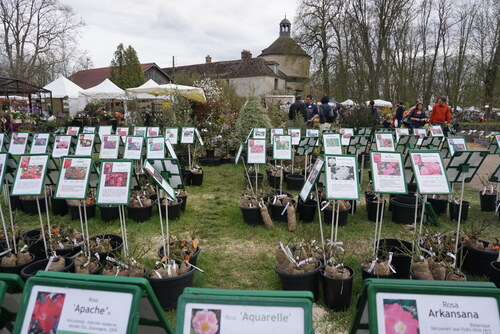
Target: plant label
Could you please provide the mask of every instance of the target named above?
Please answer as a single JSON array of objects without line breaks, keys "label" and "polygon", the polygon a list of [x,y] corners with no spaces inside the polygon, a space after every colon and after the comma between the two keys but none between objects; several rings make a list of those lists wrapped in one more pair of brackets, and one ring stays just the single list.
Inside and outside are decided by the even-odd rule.
[{"label": "plant label", "polygon": [[200,134],[197,128],[195,128],[195,132],[198,139],[201,145],[204,146],[204,143]]},{"label": "plant label", "polygon": [[422,145],[423,139],[427,134],[427,130],[424,128],[416,128],[414,129],[413,130],[413,134],[419,136],[419,140],[417,142],[417,146],[418,146]]},{"label": "plant label", "polygon": [[117,161],[101,161],[101,169],[97,197],[97,204],[122,205],[127,205],[129,200],[129,195],[132,176],[132,161],[119,160]]},{"label": "plant label", "polygon": [[139,160],[142,158],[142,150],[144,139],[144,137],[140,136],[127,136],[125,140],[125,142],[124,159]]},{"label": "plant label", "polygon": [[127,127],[117,127],[116,132],[117,135],[121,136],[123,142],[126,138],[129,134],[129,128]]},{"label": "plant label", "polygon": [[26,152],[26,148],[29,138],[29,133],[27,133],[13,132],[11,136],[10,144],[8,152],[13,155],[20,155],[25,153]]},{"label": "plant label", "polygon": [[271,142],[273,139],[274,135],[283,135],[284,133],[284,129],[282,128],[271,128],[270,131]]},{"label": "plant label", "polygon": [[141,126],[136,126],[135,128],[134,126],[134,131],[133,135],[136,136],[143,136],[145,137],[147,133],[147,127]]},{"label": "plant label", "polygon": [[342,135],[342,146],[348,146],[350,141],[350,139],[354,134],[354,129],[352,128],[342,128],[341,127],[340,132]]},{"label": "plant label", "polygon": [[386,151],[393,152],[395,151],[393,135],[390,133],[376,133],[375,135],[377,151]]},{"label": "plant label", "polygon": [[15,196],[29,195],[36,196],[41,195],[45,181],[47,166],[49,159],[48,153],[43,155],[24,155],[20,157],[18,168],[15,176],[14,183],[11,194]]},{"label": "plant label", "polygon": [[95,134],[96,130],[96,127],[88,126],[84,126],[82,133],[89,134]]},{"label": "plant label", "polygon": [[77,145],[75,151],[75,155],[78,156],[90,156],[92,155],[95,136],[94,134],[80,134],[78,137]]},{"label": "plant label", "polygon": [[446,175],[449,181],[455,183],[465,181],[463,182],[467,183],[471,182],[474,176],[481,166],[483,162],[489,153],[487,150],[472,150],[474,151],[469,150],[467,151],[455,151],[454,155],[450,159],[447,166],[446,171]]},{"label": "plant label", "polygon": [[195,127],[183,127],[181,131],[181,144],[193,144],[194,142],[195,131]]},{"label": "plant label", "polygon": [[81,200],[86,199],[88,188],[88,184],[92,162],[92,158],[88,157],[75,158],[73,157],[64,157],[62,161],[59,177],[56,190],[54,197],[56,198],[75,199]]},{"label": "plant label", "polygon": [[292,156],[292,137],[289,135],[275,135],[273,139],[273,158],[277,160],[291,160]]},{"label": "plant label", "polygon": [[81,127],[68,127],[67,130],[66,135],[77,136],[79,134],[80,128]]},{"label": "plant label", "polygon": [[165,149],[164,138],[162,137],[151,137],[147,138],[147,159],[160,159],[165,158]]},{"label": "plant label", "polygon": [[153,179],[167,194],[172,200],[176,200],[175,190],[173,188],[169,183],[168,181],[164,179],[161,175],[154,167],[149,161],[146,161],[144,165],[144,169]]},{"label": "plant label", "polygon": [[118,155],[120,144],[120,136],[118,135],[103,135],[102,138],[101,149],[99,157],[101,159],[118,159]]},{"label": "plant label", "polygon": [[360,191],[359,186],[357,161],[356,156],[350,155],[325,155],[325,168],[326,198],[329,199],[354,200],[358,200]]},{"label": "plant label", "polygon": [[428,127],[430,128],[429,129],[431,136],[438,137],[444,137],[444,135],[442,127],[439,125],[432,125]]},{"label": "plant label", "polygon": [[322,171],[323,165],[324,165],[324,161],[322,158],[318,157],[315,162],[309,175],[300,192],[299,191],[299,195],[303,202],[307,202],[308,197],[312,189],[312,188],[317,181]]},{"label": "plant label", "polygon": [[465,139],[460,137],[447,137],[446,140],[449,150],[450,155],[453,156],[456,151],[462,151],[467,150]]},{"label": "plant label", "polygon": [[112,133],[112,126],[99,126],[98,130],[98,134],[101,135],[111,135]]},{"label": "plant label", "polygon": [[395,129],[396,137],[396,143],[398,143],[401,136],[404,135],[409,135],[409,129],[407,128],[397,128]]},{"label": "plant label", "polygon": [[240,159],[241,155],[243,151],[243,144],[240,144],[240,145],[237,152],[235,159],[235,164],[238,164],[238,162]]},{"label": "plant label", "polygon": [[287,132],[287,134],[292,136],[292,145],[295,146],[299,145],[301,137],[301,129],[299,128],[289,128]]},{"label": "plant label", "polygon": [[342,154],[341,137],[342,136],[338,133],[323,133],[323,149],[325,154],[338,154],[338,155]]},{"label": "plant label", "polygon": [[265,164],[266,162],[266,141],[263,139],[251,139],[248,141],[247,154],[247,160],[248,164]]},{"label": "plant label", "polygon": [[309,138],[318,138],[319,136],[319,129],[306,129],[306,137]]},{"label": "plant label", "polygon": [[55,158],[59,158],[64,156],[69,155],[69,151],[71,144],[72,136],[66,135],[59,135],[55,137],[54,144],[52,152],[52,157]]},{"label": "plant label", "polygon": [[407,193],[404,167],[401,153],[397,152],[390,153],[388,152],[370,152],[370,158],[372,169],[372,178],[374,186],[374,192],[379,193]]},{"label": "plant label", "polygon": [[4,133],[0,133],[0,151],[3,151],[4,149],[5,141],[4,143],[5,139],[5,135]]},{"label": "plant label", "polygon": [[[4,180],[6,172],[7,164],[7,153],[0,153],[0,184],[4,185]],[[0,193],[2,193],[3,189],[3,187],[0,187]]]},{"label": "plant label", "polygon": [[451,190],[450,186],[440,153],[437,151],[410,151],[410,158],[414,175],[417,182],[418,190],[419,194],[450,194]]},{"label": "plant label", "polygon": [[172,145],[169,140],[165,140],[165,144],[168,152],[173,159],[178,159],[174,149]]},{"label": "plant label", "polygon": [[30,150],[30,154],[43,154],[47,153],[47,150],[50,139],[51,134],[49,133],[37,133],[33,135],[33,140],[32,145]]},{"label": "plant label", "polygon": [[165,137],[166,140],[169,140],[172,145],[177,145],[178,143],[178,128],[174,127],[168,127],[164,129]]},{"label": "plant label", "polygon": [[155,137],[160,136],[160,128],[158,127],[148,127],[147,130],[147,137]]},{"label": "plant label", "polygon": [[[253,135],[252,138],[255,139],[266,139],[267,128],[254,128],[253,131]],[[252,131],[250,132],[251,134],[252,132]]]}]

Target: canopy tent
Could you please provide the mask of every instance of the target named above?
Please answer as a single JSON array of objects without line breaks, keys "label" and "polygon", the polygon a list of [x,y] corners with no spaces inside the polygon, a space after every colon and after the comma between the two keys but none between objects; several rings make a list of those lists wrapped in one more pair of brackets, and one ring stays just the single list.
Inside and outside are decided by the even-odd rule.
[{"label": "canopy tent", "polygon": [[357,105],[356,104],[353,100],[349,99],[348,99],[347,100],[340,103],[341,105],[349,107]]},{"label": "canopy tent", "polygon": [[[148,100],[155,99],[162,100],[166,100],[169,98],[165,95],[160,96],[158,95],[154,95],[146,93],[131,93],[128,89],[126,93],[130,94],[132,98],[142,100]],[[160,85],[153,80],[154,79],[150,79],[142,85],[138,87],[135,88],[139,89],[154,89],[156,88]]]},{"label": "canopy tent", "polygon": [[52,95],[54,99],[58,99],[59,103],[55,100],[53,106],[54,114],[62,116],[65,108],[65,104],[70,115],[73,115],[77,113],[79,109],[79,94],[85,90],[79,86],[63,76],[61,76],[55,80],[44,87],[44,88],[52,91]]},{"label": "canopy tent", "polygon": [[93,87],[87,89],[82,92],[82,95],[93,98],[110,99],[126,99],[125,91],[120,88],[116,85],[107,77],[103,82]]},{"label": "canopy tent", "polygon": [[[126,89],[128,93],[137,93],[135,94],[143,93],[150,94],[155,96],[170,95],[175,95],[177,94],[193,100],[195,101],[205,103],[206,99],[204,92],[202,88],[181,85],[171,84],[166,84],[154,86],[149,81],[139,87]],[[152,87],[142,87],[147,84]]]},{"label": "canopy tent", "polygon": [[[387,107],[392,108],[393,106],[391,102],[385,101],[380,99],[377,99],[373,100],[375,103],[375,107]],[[370,101],[366,101],[366,105],[369,105]]]},{"label": "canopy tent", "polygon": [[32,102],[31,104],[32,95],[37,95],[40,99],[42,94],[49,94],[52,99],[52,92],[49,90],[29,83],[21,80],[12,78],[4,77],[0,77],[0,96],[6,96],[8,100],[12,95],[26,95],[29,101],[29,105],[30,113],[32,110]]}]

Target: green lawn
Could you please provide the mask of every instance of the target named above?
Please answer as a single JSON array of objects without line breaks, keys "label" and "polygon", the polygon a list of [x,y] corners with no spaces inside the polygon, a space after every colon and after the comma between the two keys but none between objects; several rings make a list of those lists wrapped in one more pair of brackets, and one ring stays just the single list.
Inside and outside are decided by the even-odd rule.
[{"label": "green lawn", "polygon": [[[286,224],[277,222],[272,230],[262,226],[254,227],[243,223],[239,205],[239,196],[245,185],[242,165],[227,164],[215,167],[205,167],[204,184],[200,187],[188,187],[189,196],[186,211],[179,220],[170,223],[171,233],[179,237],[188,237],[193,236],[199,238],[202,250],[197,263],[206,273],[196,273],[194,285],[198,287],[211,288],[279,290],[280,286],[278,278],[274,271],[274,250],[279,242],[291,239],[320,239],[319,225],[317,221],[313,223],[299,223],[296,232],[288,232]],[[361,287],[360,264],[365,255],[370,254],[374,231],[374,223],[367,220],[364,199],[358,205],[357,213],[349,217],[348,225],[339,229],[339,240],[344,242],[348,255],[346,264],[355,269],[355,276],[352,307],[345,313],[328,312],[321,304],[315,310],[315,327],[318,333],[345,332],[348,328],[354,313],[354,299]],[[153,219],[144,223],[135,223],[129,220],[127,225],[130,248],[137,247],[148,252],[143,262],[151,266],[157,258],[156,252],[161,243],[161,236],[158,212],[154,211]],[[488,222],[493,224],[482,234],[482,239],[491,240],[500,235],[499,219],[492,213],[480,213],[477,191],[468,187],[464,198],[471,202],[468,222],[464,226],[469,227],[474,222]],[[411,241],[412,232],[409,226],[397,225],[391,222],[391,213],[386,211],[382,233],[382,237],[395,237]],[[97,218],[92,218],[89,225],[90,234],[114,233],[119,234],[119,222],[106,223]],[[433,232],[449,231],[455,228],[456,223],[450,221],[447,216],[441,216],[441,227],[428,227]],[[32,217],[20,225],[21,232],[38,225],[38,217]],[[52,217],[53,224],[69,220],[69,216],[62,218]],[[175,312],[168,312],[167,316],[173,325],[175,321]],[[330,226],[324,225],[325,236],[330,236]],[[79,222],[74,222],[74,227],[79,228]],[[365,173],[365,183],[368,178]],[[482,279],[476,277],[467,279]]]}]

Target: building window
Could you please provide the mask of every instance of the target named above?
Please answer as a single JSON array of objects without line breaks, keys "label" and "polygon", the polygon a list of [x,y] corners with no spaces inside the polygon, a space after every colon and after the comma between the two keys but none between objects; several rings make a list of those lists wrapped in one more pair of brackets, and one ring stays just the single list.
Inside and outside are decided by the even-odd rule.
[{"label": "building window", "polygon": [[274,80],[274,90],[278,90],[278,85],[279,81],[276,77]]}]

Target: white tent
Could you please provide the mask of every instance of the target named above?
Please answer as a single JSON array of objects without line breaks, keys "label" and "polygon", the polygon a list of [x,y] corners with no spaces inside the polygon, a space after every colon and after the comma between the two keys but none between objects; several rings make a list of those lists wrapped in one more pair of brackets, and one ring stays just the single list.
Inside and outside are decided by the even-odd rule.
[{"label": "white tent", "polygon": [[[375,99],[374,101],[375,103],[375,107],[387,107],[392,108],[393,106],[391,102],[386,101],[379,99]],[[369,105],[370,101],[366,101],[366,105]]]},{"label": "white tent", "polygon": [[[70,115],[73,115],[77,113],[79,109],[79,94],[85,90],[79,86],[63,76],[60,77],[43,87],[51,91],[53,99],[61,99],[61,109],[64,108],[64,102],[67,102],[68,107]],[[54,108],[57,106],[53,106]]]},{"label": "white tent", "polygon": [[353,100],[349,99],[348,99],[345,101],[341,102],[341,105],[349,107],[351,106],[355,106],[356,104]]},{"label": "white tent", "polygon": [[107,78],[103,82],[93,87],[87,89],[82,92],[82,95],[92,98],[109,99],[126,99],[125,91],[120,88]]},{"label": "white tent", "polygon": [[206,99],[204,92],[202,88],[181,85],[171,84],[166,84],[149,87],[142,87],[147,84],[152,86],[152,82],[148,84],[149,81],[139,87],[126,89],[128,93],[143,93],[150,94],[155,96],[170,95],[174,95],[178,94],[187,98],[200,102],[205,103]]},{"label": "white tent", "polygon": [[[133,93],[128,90],[127,89],[127,93],[132,96],[130,97],[132,98],[142,100],[148,100],[152,99],[165,100],[169,99],[166,95],[160,96],[150,94],[146,93]],[[154,89],[158,87],[159,85],[152,79],[150,79],[142,85],[138,87],[135,88],[139,89]]]}]

